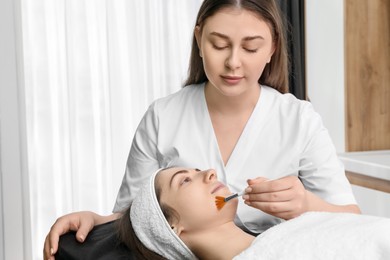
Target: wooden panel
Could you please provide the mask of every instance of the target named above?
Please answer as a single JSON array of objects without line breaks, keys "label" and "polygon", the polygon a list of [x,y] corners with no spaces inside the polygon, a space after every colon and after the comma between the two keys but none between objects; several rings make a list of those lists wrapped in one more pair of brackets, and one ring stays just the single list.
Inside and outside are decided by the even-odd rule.
[{"label": "wooden panel", "polygon": [[390,149],[390,0],[345,0],[345,71],[346,91],[345,95],[346,113],[346,151],[361,151]]}]

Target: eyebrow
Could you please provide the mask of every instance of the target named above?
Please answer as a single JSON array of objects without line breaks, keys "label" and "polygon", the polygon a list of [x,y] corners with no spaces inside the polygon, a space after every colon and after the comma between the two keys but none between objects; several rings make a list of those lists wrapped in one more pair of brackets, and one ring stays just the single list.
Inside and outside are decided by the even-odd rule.
[{"label": "eyebrow", "polygon": [[[248,36],[243,38],[243,41],[250,41],[255,39],[259,39],[264,40],[264,37],[263,37],[259,35],[254,35],[256,36]],[[214,36],[216,36],[224,39],[229,40],[229,37],[226,35],[221,33],[215,32],[211,32],[210,34]]]},{"label": "eyebrow", "polygon": [[173,180],[178,174],[188,173],[190,171],[186,170],[180,170],[178,171],[172,175],[169,185],[171,188]]}]

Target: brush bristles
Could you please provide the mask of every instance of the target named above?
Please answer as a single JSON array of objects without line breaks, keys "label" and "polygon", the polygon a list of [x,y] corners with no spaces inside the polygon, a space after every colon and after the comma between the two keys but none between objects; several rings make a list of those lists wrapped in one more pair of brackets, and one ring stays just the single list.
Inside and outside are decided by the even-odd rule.
[{"label": "brush bristles", "polygon": [[216,196],[215,201],[216,206],[218,210],[222,209],[222,208],[225,204],[225,198],[220,196]]}]

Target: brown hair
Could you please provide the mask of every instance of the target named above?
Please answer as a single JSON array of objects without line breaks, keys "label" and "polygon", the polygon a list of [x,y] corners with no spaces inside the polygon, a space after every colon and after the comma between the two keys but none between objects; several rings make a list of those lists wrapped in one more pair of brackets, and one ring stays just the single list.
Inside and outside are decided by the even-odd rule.
[{"label": "brown hair", "polygon": [[136,259],[145,260],[164,260],[165,258],[154,252],[145,247],[136,235],[132,226],[130,218],[130,211],[131,205],[123,214],[121,218],[117,222],[116,226],[119,240],[120,241],[127,246],[136,257]]},{"label": "brown hair", "polygon": [[[266,65],[262,74],[258,81],[261,84],[267,85],[277,90],[282,93],[288,93],[288,67],[289,69],[285,30],[278,6],[274,0],[204,0],[200,8],[196,21],[196,26],[199,26],[201,30],[203,25],[207,18],[213,15],[223,8],[232,7],[241,8],[252,12],[256,14],[268,24],[271,30],[272,37],[275,50],[270,62]],[[202,83],[208,80],[204,69],[202,59],[199,55],[199,48],[195,36],[193,36],[188,75],[185,86]]]},{"label": "brown hair", "polygon": [[[119,240],[123,243],[136,255],[136,259],[145,260],[161,260],[165,259],[165,258],[154,252],[145,247],[136,235],[131,222],[130,216],[130,212],[131,206],[126,209],[121,217],[117,222],[117,227],[116,225]],[[177,212],[172,208],[164,203],[160,203],[161,189],[157,184],[155,190],[157,199],[160,205],[162,211],[169,224],[179,220],[179,216]]]}]

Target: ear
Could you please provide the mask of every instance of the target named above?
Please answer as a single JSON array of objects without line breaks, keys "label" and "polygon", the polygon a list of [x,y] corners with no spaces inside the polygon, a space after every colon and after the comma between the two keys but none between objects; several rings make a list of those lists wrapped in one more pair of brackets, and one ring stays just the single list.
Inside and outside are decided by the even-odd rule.
[{"label": "ear", "polygon": [[202,56],[201,40],[202,35],[201,37],[201,30],[200,26],[195,26],[194,33],[195,38],[199,49],[199,54],[201,58]]},{"label": "ear", "polygon": [[276,45],[272,44],[272,48],[269,55],[269,59],[268,59],[267,63],[271,63],[270,62],[275,51],[275,46]]},{"label": "ear", "polygon": [[174,232],[177,236],[180,236],[181,232],[182,233],[184,229],[185,228],[178,224],[174,224],[176,225],[171,225],[171,227]]}]

